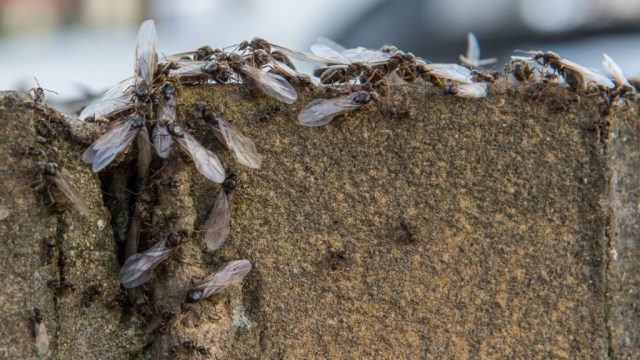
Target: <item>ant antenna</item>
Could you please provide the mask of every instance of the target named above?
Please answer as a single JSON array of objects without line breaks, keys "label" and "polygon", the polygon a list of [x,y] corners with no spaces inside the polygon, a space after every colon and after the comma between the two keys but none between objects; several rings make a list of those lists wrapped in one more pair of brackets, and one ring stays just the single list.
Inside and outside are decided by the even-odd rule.
[{"label": "ant antenna", "polygon": [[43,88],[41,86],[39,83],[38,79],[34,76],[34,80],[36,81],[37,87],[46,91],[53,93],[57,95],[59,95],[59,93],[55,91]]}]

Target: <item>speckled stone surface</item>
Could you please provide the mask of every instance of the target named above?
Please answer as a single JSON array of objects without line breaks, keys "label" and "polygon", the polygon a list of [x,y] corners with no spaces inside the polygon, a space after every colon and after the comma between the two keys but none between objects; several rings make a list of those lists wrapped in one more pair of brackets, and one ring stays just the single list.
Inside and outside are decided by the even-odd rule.
[{"label": "speckled stone surface", "polygon": [[[147,287],[158,307],[176,309],[177,319],[165,333],[145,335],[145,325],[122,316],[122,311],[105,305],[117,291],[117,249],[113,234],[122,231],[118,222],[111,222],[100,196],[100,179],[80,162],[80,154],[96,134],[60,125],[58,162],[91,204],[92,220],[67,211],[61,218],[51,214],[24,178],[31,170],[31,156],[28,161],[16,151],[35,142],[34,126],[41,109],[25,111],[23,102],[3,96],[1,126],[9,130],[0,149],[7,157],[0,162],[0,201],[12,210],[12,216],[0,223],[0,236],[13,245],[0,247],[3,275],[0,308],[8,317],[0,328],[0,355],[35,357],[29,322],[33,305],[43,308],[57,331],[52,354],[61,358],[169,358],[168,347],[188,337],[207,347],[214,357],[229,359],[352,359],[579,358],[638,357],[638,267],[635,228],[637,201],[632,165],[638,162],[637,115],[620,111],[601,119],[597,98],[548,87],[533,96],[522,88],[476,100],[457,98],[434,88],[406,87],[320,129],[298,126],[295,115],[313,95],[305,91],[292,107],[264,98],[255,100],[244,88],[228,85],[181,89],[180,119],[202,143],[220,153],[224,164],[237,172],[241,181],[235,197],[230,239],[217,253],[207,254],[201,230],[220,186],[203,179],[192,166],[178,161],[173,176],[181,183],[174,193],[162,193],[154,212],[176,212],[178,220],[162,231],[186,228],[192,235]],[[244,258],[254,265],[243,286],[222,299],[198,304],[197,312],[178,308],[190,283],[214,271],[222,262]],[[200,111],[204,105],[217,108],[246,135],[252,138],[264,159],[259,171],[235,166],[208,129]],[[41,265],[39,238],[47,236],[62,237],[65,276],[77,285],[71,294],[55,296],[45,287],[46,279],[59,273],[59,263]],[[89,308],[81,307],[82,289],[96,280],[105,284],[106,294]],[[618,175],[628,181],[623,189],[611,179]],[[108,227],[98,232],[97,219],[105,220]],[[25,258],[12,268],[14,256]],[[612,128],[600,127],[607,120]]]}]

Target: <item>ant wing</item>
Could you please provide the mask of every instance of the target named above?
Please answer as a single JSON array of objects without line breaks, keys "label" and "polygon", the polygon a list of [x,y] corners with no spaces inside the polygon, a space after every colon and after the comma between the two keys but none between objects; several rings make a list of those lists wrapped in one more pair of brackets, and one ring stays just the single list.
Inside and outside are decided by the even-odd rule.
[{"label": "ant wing", "polygon": [[167,124],[172,123],[176,121],[176,114],[177,102],[175,94],[173,94],[167,99],[163,97],[161,102],[158,108],[157,115],[159,121]]},{"label": "ant wing", "polygon": [[252,267],[250,262],[246,260],[235,260],[227,263],[217,272],[204,279],[203,284],[195,288],[203,291],[203,295],[202,298],[208,298],[223,291],[229,287],[235,285],[240,284]]},{"label": "ant wing", "polygon": [[152,134],[153,138],[153,143],[159,156],[166,159],[168,157],[173,140],[167,129],[168,124],[175,122],[176,118],[176,96],[172,95],[167,99],[163,98],[163,101],[160,105],[157,112],[158,120]]},{"label": "ant wing", "polygon": [[7,208],[2,205],[0,205],[0,220],[3,220],[7,218],[10,214],[10,212]]},{"label": "ant wing", "polygon": [[353,101],[357,93],[354,92],[347,95],[330,99],[317,99],[307,104],[299,114],[298,119],[301,124],[307,126],[321,126],[327,124],[332,121],[334,117],[360,108],[363,105]]},{"label": "ant wing", "polygon": [[261,158],[252,140],[245,136],[233,125],[220,115],[215,115],[218,122],[217,127],[212,126],[217,137],[226,145],[235,161],[245,166],[256,169],[261,167]]},{"label": "ant wing", "polygon": [[35,327],[34,331],[35,335],[35,346],[39,356],[45,356],[49,351],[50,340],[50,336],[48,335],[46,327],[44,321],[36,322],[35,323]]},{"label": "ant wing", "polygon": [[615,61],[610,57],[606,54],[603,54],[604,59],[603,61],[603,65],[608,72],[614,77],[617,87],[624,86],[632,87],[631,85],[624,75],[623,71]]},{"label": "ant wing", "polygon": [[225,178],[225,170],[215,153],[203,147],[198,141],[185,131],[181,137],[174,137],[174,139],[183,150],[188,153],[193,160],[197,169],[202,175],[211,180],[218,183],[222,183]]},{"label": "ant wing", "polygon": [[330,39],[325,37],[320,36],[316,38],[316,44],[319,44],[327,47],[335,51],[336,52],[341,53],[347,49],[333,40]]},{"label": "ant wing", "polygon": [[286,79],[278,75],[266,72],[260,69],[255,68],[248,65],[241,65],[240,70],[242,74],[247,76],[254,81],[257,87],[266,94],[278,100],[288,104],[294,103],[297,99],[298,95],[295,90]]},{"label": "ant wing", "polygon": [[471,79],[472,75],[471,70],[465,67],[455,64],[435,63],[430,64],[425,64],[426,69],[433,75],[453,82],[458,83],[472,84],[473,82]]},{"label": "ant wing", "polygon": [[152,275],[153,271],[162,261],[168,257],[175,248],[166,246],[166,238],[153,246],[143,253],[137,253],[130,256],[125,262],[119,274],[120,281],[125,288],[132,288],[143,284],[149,281]]},{"label": "ant wing", "polygon": [[84,216],[88,218],[90,213],[88,206],[82,197],[73,186],[62,173],[58,170],[56,175],[51,177],[55,184],[69,199],[76,207],[80,213]]},{"label": "ant wing", "polygon": [[455,95],[460,97],[473,98],[481,98],[487,96],[487,87],[488,87],[487,83],[477,82],[478,83],[466,84],[460,84],[456,85],[453,89]]},{"label": "ant wing", "polygon": [[480,46],[478,41],[475,35],[471,31],[468,34],[468,44],[466,56],[472,66],[476,66],[480,59]]},{"label": "ant wing", "polygon": [[124,150],[136,137],[140,129],[132,127],[132,120],[127,120],[119,123],[93,143],[83,154],[83,161],[88,164],[92,164],[92,170],[97,173],[112,162],[118,154]]},{"label": "ant wing", "polygon": [[207,61],[197,60],[180,60],[175,62],[179,67],[176,69],[170,71],[170,75],[180,78],[188,78],[208,76],[208,74],[203,70],[203,66],[207,64]]},{"label": "ant wing", "polygon": [[157,68],[158,60],[158,56],[156,52],[157,44],[157,33],[154,22],[153,20],[147,20],[140,26],[138,34],[135,55],[135,73],[134,82],[137,89],[142,83],[147,91],[150,91],[152,84],[154,75]]},{"label": "ant wing", "polygon": [[271,44],[273,48],[278,50],[290,57],[304,62],[308,62],[316,64],[329,65],[335,65],[342,64],[342,62],[337,60],[314,55],[314,54],[293,50],[283,47],[277,45]]},{"label": "ant wing", "polygon": [[355,62],[362,62],[370,64],[381,64],[385,63],[391,59],[391,54],[380,50],[375,50],[369,49],[362,47],[356,47],[358,48],[347,49],[342,52],[342,56],[348,58],[350,63]]},{"label": "ant wing", "polygon": [[217,197],[213,208],[205,225],[205,242],[209,251],[214,251],[220,248],[226,240],[230,231],[230,207],[229,200],[225,191],[222,187]]},{"label": "ant wing", "polygon": [[133,78],[128,78],[118,83],[101,97],[83,109],[78,118],[83,121],[92,116],[96,118],[103,117],[108,117],[115,113],[127,110],[133,107],[132,96],[133,98]]},{"label": "ant wing", "polygon": [[328,63],[339,64],[349,64],[353,62],[350,59],[343,55],[341,51],[338,51],[331,46],[329,46],[323,43],[313,43],[310,48],[313,54],[321,58],[328,60]]},{"label": "ant wing", "polygon": [[579,74],[584,78],[585,82],[594,82],[602,86],[609,88],[615,88],[615,84],[608,78],[604,75],[598,71],[593,69],[587,68],[572,61],[562,58],[560,61],[563,67],[565,67]]},{"label": "ant wing", "polygon": [[160,157],[165,159],[169,156],[170,152],[171,145],[173,144],[173,138],[169,133],[166,125],[162,122],[158,122],[154,128],[152,135],[153,137],[153,143],[156,151]]}]

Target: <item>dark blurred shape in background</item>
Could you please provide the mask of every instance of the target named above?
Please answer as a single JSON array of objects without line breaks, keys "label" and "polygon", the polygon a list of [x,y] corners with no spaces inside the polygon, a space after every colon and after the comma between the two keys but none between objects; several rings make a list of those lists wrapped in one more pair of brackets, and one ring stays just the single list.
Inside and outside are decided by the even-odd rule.
[{"label": "dark blurred shape in background", "polygon": [[304,2],[293,0],[240,0],[230,1],[196,0],[177,1],[165,0],[0,0],[0,69],[0,89],[26,89],[35,86],[34,75],[44,87],[60,92],[59,96],[47,94],[48,100],[68,99],[102,91],[132,74],[135,37],[138,25],[146,18],[155,18],[159,33],[159,50],[168,53],[191,50],[205,44],[220,47],[232,45],[258,35],[280,45],[306,51],[317,35],[327,36],[348,47],[361,46],[377,48],[388,42],[433,62],[458,62],[458,55],[466,52],[466,35],[470,30],[478,36],[484,57],[499,57],[498,65],[506,62],[514,49],[554,50],[563,56],[586,66],[601,69],[602,53],[608,52],[629,76],[640,74],[640,3],[634,0],[398,0],[394,1],[366,0],[339,1],[331,0]]}]

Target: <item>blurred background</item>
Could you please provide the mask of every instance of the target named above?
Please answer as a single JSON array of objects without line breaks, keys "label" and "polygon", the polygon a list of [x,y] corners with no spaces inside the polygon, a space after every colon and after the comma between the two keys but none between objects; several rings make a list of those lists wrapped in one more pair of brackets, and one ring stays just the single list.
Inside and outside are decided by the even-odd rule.
[{"label": "blurred background", "polygon": [[206,43],[214,47],[229,46],[259,35],[278,45],[306,51],[317,36],[326,36],[348,47],[362,46],[377,48],[388,42],[433,62],[458,62],[458,55],[466,52],[466,32],[473,31],[480,41],[483,57],[499,57],[499,64],[506,62],[514,49],[554,50],[564,57],[586,66],[602,70],[602,53],[606,52],[622,67],[628,77],[640,74],[640,1],[636,0],[409,0],[384,1],[380,0],[328,0],[308,1],[286,0],[39,0],[0,0],[0,90],[22,90],[34,87],[36,76],[42,86],[60,94],[46,93],[48,101],[60,103],[76,98],[98,94],[123,79],[132,75],[135,41],[138,26],[145,18],[155,19],[159,35],[159,51],[167,54],[196,49]]}]

